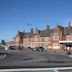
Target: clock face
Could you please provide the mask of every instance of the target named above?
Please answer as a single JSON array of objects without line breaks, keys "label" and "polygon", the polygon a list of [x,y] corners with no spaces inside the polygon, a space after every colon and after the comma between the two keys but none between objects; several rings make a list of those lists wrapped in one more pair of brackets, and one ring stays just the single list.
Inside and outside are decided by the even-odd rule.
[{"label": "clock face", "polygon": [[59,40],[59,36],[58,33],[54,33],[53,38],[53,40]]}]

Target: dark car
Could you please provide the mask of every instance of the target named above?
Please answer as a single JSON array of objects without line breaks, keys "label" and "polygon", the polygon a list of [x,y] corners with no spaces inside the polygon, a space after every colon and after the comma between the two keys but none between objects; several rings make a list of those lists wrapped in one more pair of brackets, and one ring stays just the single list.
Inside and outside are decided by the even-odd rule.
[{"label": "dark car", "polygon": [[28,47],[26,48],[31,49],[31,47]]},{"label": "dark car", "polygon": [[71,52],[69,51],[67,51],[67,55],[71,55]]},{"label": "dark car", "polygon": [[39,47],[40,50],[43,51],[44,51],[44,48],[43,47]]},{"label": "dark car", "polygon": [[16,50],[17,48],[17,46],[9,46],[8,49],[11,50]]},{"label": "dark car", "polygon": [[43,52],[44,50],[44,48],[42,47],[36,47],[32,50],[39,51]]},{"label": "dark car", "polygon": [[34,49],[30,47],[26,47],[30,50],[32,50]]}]

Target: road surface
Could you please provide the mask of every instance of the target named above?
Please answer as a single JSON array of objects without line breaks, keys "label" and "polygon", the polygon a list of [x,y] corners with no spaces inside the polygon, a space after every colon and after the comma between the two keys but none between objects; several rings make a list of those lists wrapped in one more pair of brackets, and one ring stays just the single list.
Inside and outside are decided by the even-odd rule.
[{"label": "road surface", "polygon": [[[72,72],[71,68],[72,66],[72,57],[70,57],[67,55],[60,54],[54,53],[50,53],[40,52],[28,50],[19,51],[17,50],[18,51],[12,50],[13,51],[9,50],[10,51],[0,51],[1,54],[4,54],[0,56],[0,70],[8,69],[12,70],[10,69],[17,69],[15,70],[20,69],[33,68],[31,69],[38,68],[42,68],[40,69],[47,68],[57,68],[57,67],[61,69],[56,69],[53,71],[62,72],[67,72],[65,71],[70,72]],[[60,68],[62,67],[68,67],[66,68],[67,70]],[[69,66],[69,70],[67,69]],[[47,70],[43,71],[45,72]],[[7,56],[4,56],[5,55]]]}]

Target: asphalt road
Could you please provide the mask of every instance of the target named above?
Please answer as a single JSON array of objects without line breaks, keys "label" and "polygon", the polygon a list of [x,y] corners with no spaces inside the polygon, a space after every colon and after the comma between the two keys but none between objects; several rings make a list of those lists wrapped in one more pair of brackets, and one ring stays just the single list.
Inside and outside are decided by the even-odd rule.
[{"label": "asphalt road", "polygon": [[56,53],[52,53],[40,52],[28,50],[25,50],[21,51],[0,51],[0,53],[6,54],[6,57],[2,59],[1,58],[0,56],[0,69],[7,68],[43,68],[46,67],[44,68],[57,67],[71,67],[72,65],[72,58],[67,55],[58,54]]}]

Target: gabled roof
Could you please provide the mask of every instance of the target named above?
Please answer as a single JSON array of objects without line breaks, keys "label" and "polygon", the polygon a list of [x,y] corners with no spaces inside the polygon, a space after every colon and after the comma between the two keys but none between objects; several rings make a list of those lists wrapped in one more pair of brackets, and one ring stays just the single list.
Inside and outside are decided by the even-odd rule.
[{"label": "gabled roof", "polygon": [[64,31],[64,27],[60,26],[60,29],[62,33],[62,35],[65,35]]},{"label": "gabled roof", "polygon": [[67,27],[63,27],[58,25],[59,26],[61,31],[62,31],[62,35],[70,35],[72,32],[72,26]]},{"label": "gabled roof", "polygon": [[16,39],[16,37],[20,36],[20,38],[23,38],[24,34],[24,32],[22,32],[18,31],[15,37],[13,38]]},{"label": "gabled roof", "polygon": [[22,38],[24,36],[24,32],[19,32],[19,36]]},{"label": "gabled roof", "polygon": [[72,27],[65,27],[65,35],[70,35],[72,32]]}]

